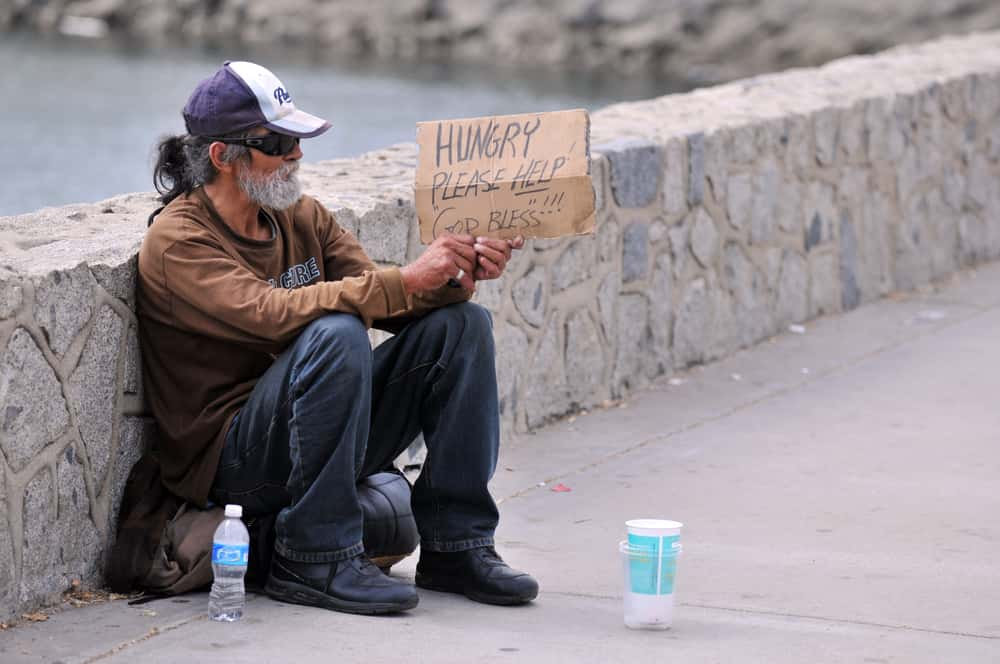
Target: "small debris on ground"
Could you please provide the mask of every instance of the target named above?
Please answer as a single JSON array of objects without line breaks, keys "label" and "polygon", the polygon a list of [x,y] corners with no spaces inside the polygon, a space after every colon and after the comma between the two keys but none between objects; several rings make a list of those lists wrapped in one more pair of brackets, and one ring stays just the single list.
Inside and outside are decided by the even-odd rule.
[{"label": "small debris on ground", "polygon": [[945,312],[938,310],[926,310],[918,312],[917,316],[918,320],[931,322],[941,320],[947,317]]},{"label": "small debris on ground", "polygon": [[801,370],[800,370],[803,375],[807,375],[810,373],[810,369],[808,368],[801,368]]},{"label": "small debris on ground", "polygon": [[795,334],[805,334],[806,330],[805,326],[798,324],[792,324],[788,326],[788,331]]},{"label": "small debris on ground", "polygon": [[671,378],[668,380],[668,384],[672,386],[679,386],[684,384],[685,383],[684,379],[678,378]]},{"label": "small debris on ground", "polygon": [[731,379],[734,381],[741,381],[743,377],[742,376],[742,375],[738,373],[734,373],[732,374],[731,375]]},{"label": "small debris on ground", "polygon": [[538,487],[542,487],[546,486],[546,482],[543,481],[538,483],[537,484]]},{"label": "small debris on ground", "polygon": [[148,609],[145,609],[141,611],[141,615],[145,617],[155,617],[158,615],[156,611]]},{"label": "small debris on ground", "polygon": [[46,621],[50,618],[46,613],[40,612],[27,613],[22,615],[22,619],[23,618],[31,622],[41,622]]},{"label": "small debris on ground", "polygon": [[573,490],[571,488],[562,483],[558,483],[549,489],[554,492],[569,492]]},{"label": "small debris on ground", "polygon": [[74,579],[71,583],[70,588],[64,593],[63,598],[66,603],[76,608],[109,601],[124,599],[130,599],[138,595],[131,595],[114,593],[99,589],[92,589],[84,588],[78,579]]}]

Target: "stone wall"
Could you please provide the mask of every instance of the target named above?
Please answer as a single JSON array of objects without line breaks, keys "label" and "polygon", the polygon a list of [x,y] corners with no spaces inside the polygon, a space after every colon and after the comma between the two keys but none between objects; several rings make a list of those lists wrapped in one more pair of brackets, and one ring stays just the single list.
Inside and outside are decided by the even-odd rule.
[{"label": "stone wall", "polygon": [[[624,396],[656,376],[725,355],[815,316],[845,311],[898,289],[911,289],[1000,253],[1000,32],[842,60],[816,70],[797,70],[690,93],[611,107],[592,115],[593,174],[599,210],[596,235],[528,243],[501,280],[482,284],[477,298],[495,313],[502,408],[506,430],[527,430],[561,414]],[[132,294],[136,254],[153,201],[151,194],[131,194],[92,205],[68,206],[0,220],[0,620],[52,599],[74,579],[98,583],[124,478],[146,439]],[[416,148],[409,143],[353,159],[304,166],[307,188],[333,209],[379,262],[401,265],[419,253],[412,196]]]},{"label": "stone wall", "polygon": [[681,85],[720,81],[798,66],[814,65],[855,53],[870,53],[901,43],[912,43],[944,35],[1000,28],[1000,4],[992,0],[747,0],[417,0],[285,0],[216,0],[208,3],[177,0],[0,0],[0,29],[24,27],[42,31],[95,36],[121,35],[147,43],[184,41],[225,46],[234,42],[311,51],[317,57],[412,60],[416,58],[537,67],[553,66],[624,73],[646,72],[663,75]]}]

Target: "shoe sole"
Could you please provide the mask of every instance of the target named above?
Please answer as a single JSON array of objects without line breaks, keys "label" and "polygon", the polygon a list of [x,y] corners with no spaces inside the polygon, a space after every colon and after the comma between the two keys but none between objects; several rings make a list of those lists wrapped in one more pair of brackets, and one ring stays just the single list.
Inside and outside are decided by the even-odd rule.
[{"label": "shoe sole", "polygon": [[265,589],[266,594],[274,599],[285,602],[328,609],[341,612],[364,615],[378,615],[402,612],[416,607],[420,598],[416,596],[406,602],[384,603],[355,602],[336,598],[298,583],[276,580],[272,578],[268,580]]},{"label": "shoe sole", "polygon": [[524,604],[533,601],[537,596],[537,592],[529,595],[516,596],[504,595],[494,595],[480,592],[470,589],[466,589],[463,584],[444,581],[437,581],[431,577],[417,573],[414,583],[420,588],[434,591],[461,594],[475,601],[488,604],[504,606],[512,606]]}]

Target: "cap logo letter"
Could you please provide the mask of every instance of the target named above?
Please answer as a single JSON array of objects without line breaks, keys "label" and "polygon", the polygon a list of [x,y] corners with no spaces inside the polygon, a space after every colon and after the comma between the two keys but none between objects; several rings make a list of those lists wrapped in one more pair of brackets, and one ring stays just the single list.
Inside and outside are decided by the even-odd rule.
[{"label": "cap logo letter", "polygon": [[273,95],[280,105],[291,101],[291,96],[281,87],[277,87],[274,91]]}]

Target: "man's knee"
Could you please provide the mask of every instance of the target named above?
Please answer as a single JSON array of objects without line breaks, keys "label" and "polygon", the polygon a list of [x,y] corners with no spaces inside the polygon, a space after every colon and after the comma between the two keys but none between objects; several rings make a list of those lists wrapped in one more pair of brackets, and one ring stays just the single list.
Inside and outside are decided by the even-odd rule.
[{"label": "man's knee", "polygon": [[316,319],[303,330],[301,340],[308,344],[312,355],[321,355],[337,361],[345,370],[351,367],[362,369],[371,365],[371,347],[366,328],[360,319],[350,314],[342,313],[332,313]]},{"label": "man's knee", "polygon": [[447,306],[434,311],[431,318],[441,324],[457,327],[463,338],[467,340],[488,340],[491,345],[493,337],[492,316],[486,308],[473,302],[464,302]]}]

